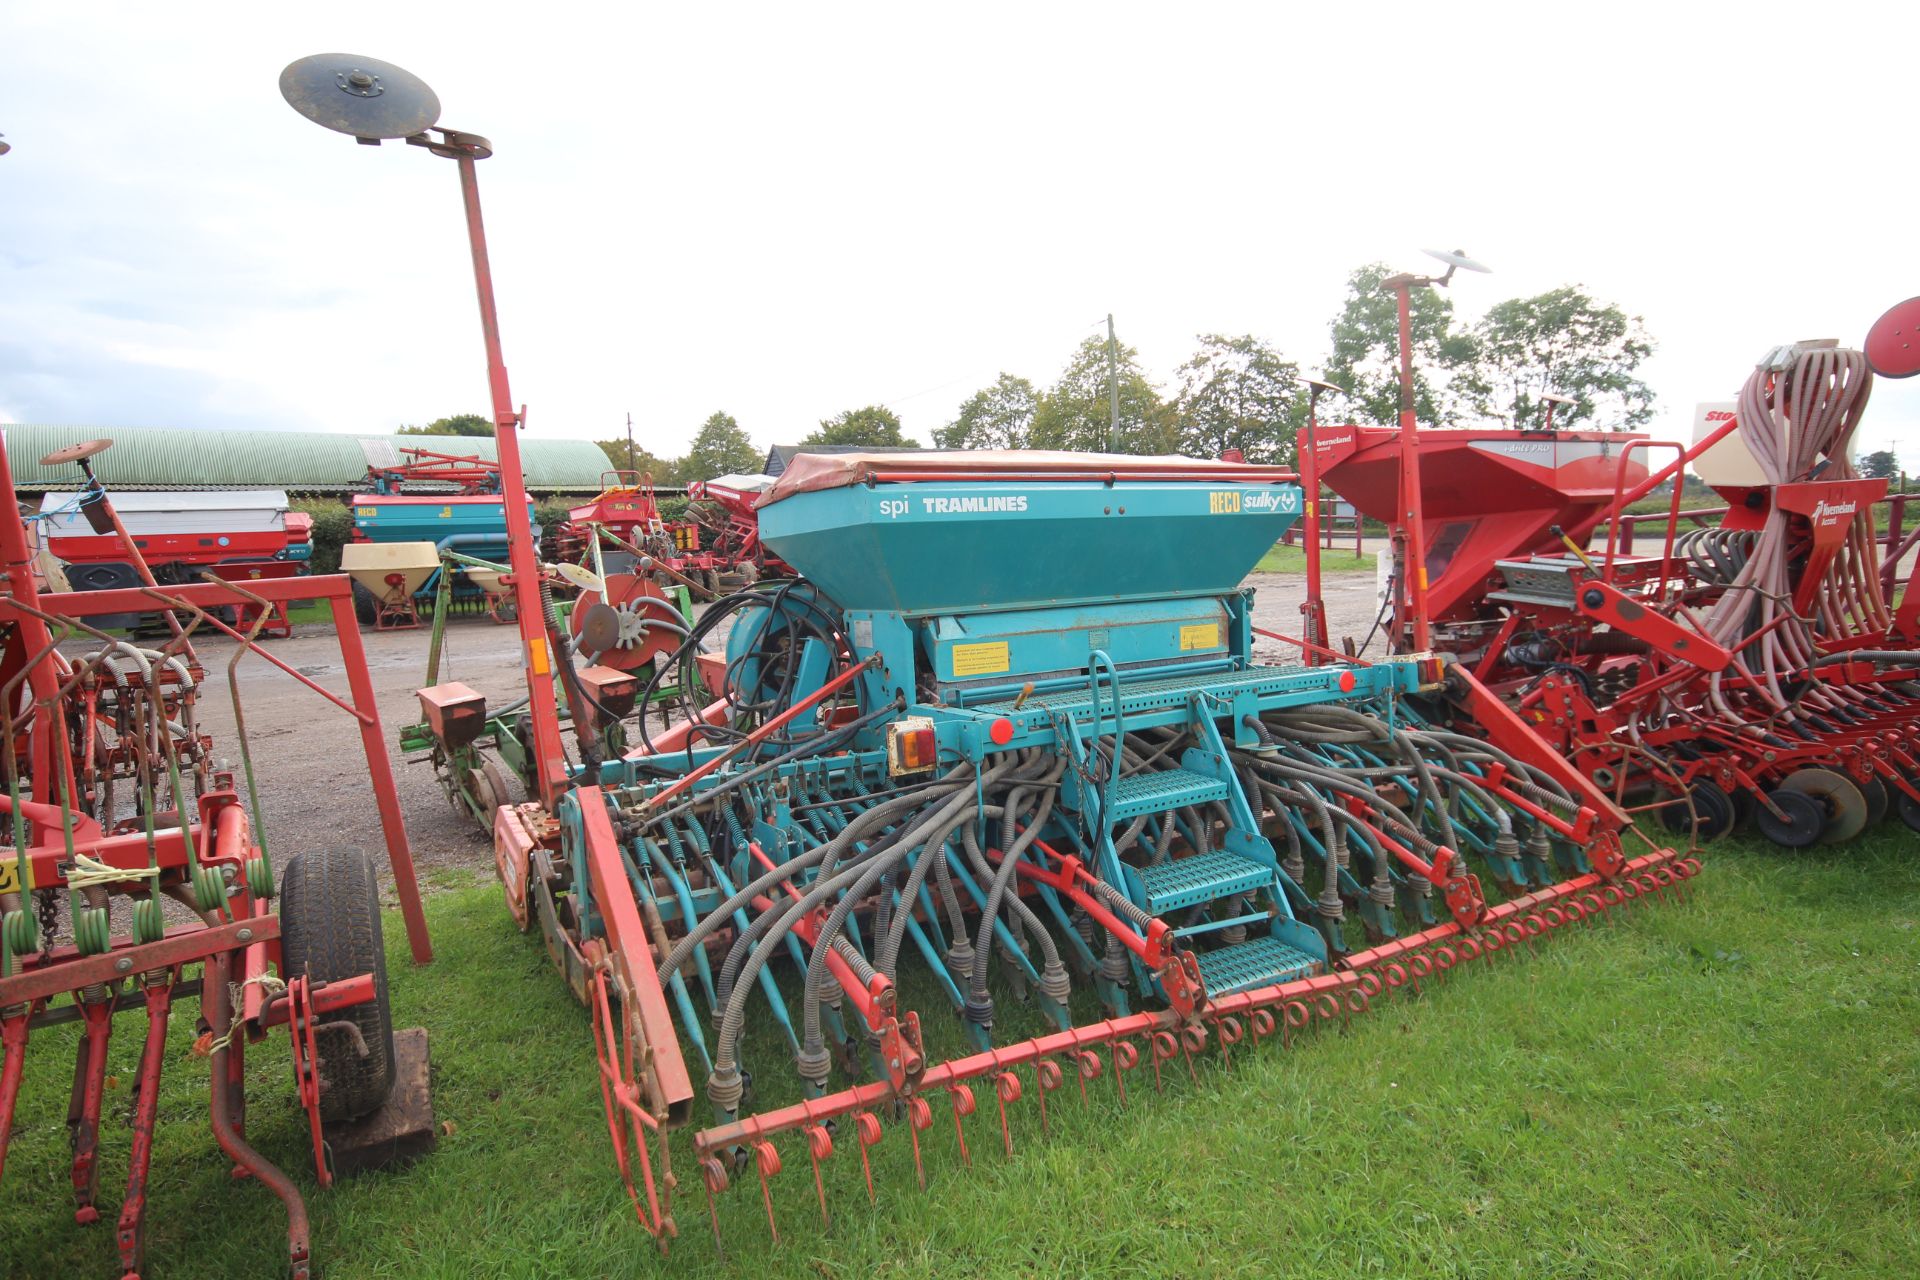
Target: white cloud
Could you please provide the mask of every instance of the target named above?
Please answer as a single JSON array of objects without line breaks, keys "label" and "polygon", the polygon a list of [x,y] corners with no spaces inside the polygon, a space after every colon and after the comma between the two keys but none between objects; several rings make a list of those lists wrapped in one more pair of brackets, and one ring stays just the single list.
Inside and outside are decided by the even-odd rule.
[{"label": "white cloud", "polygon": [[[1916,292],[1913,169],[1877,132],[1907,112],[1912,11],[1883,11],[1870,37],[1807,51],[1801,7],[1656,7],[1288,6],[463,7],[458,23],[425,6],[209,7],[185,24],[174,10],[119,9],[111,23],[66,4],[14,5],[1,70],[12,153],[0,163],[0,394],[25,419],[371,430],[484,407],[485,388],[453,167],[406,146],[363,148],[300,121],[277,97],[278,69],[303,53],[341,47],[399,62],[437,87],[447,124],[488,134],[499,153],[481,166],[510,369],[535,435],[613,436],[630,409],[649,448],[675,453],[713,408],[730,409],[761,444],[797,437],[824,415],[885,400],[923,437],[1001,368],[1047,382],[1106,312],[1164,380],[1201,331],[1255,332],[1314,365],[1349,269],[1375,259],[1416,267],[1420,244],[1462,245],[1498,271],[1455,285],[1464,316],[1502,298],[1575,281],[1643,316],[1661,348],[1647,370],[1675,431],[1698,400],[1725,397],[1770,345],[1808,335],[1858,342],[1881,309]],[[1863,434],[1875,448],[1920,425],[1920,386],[1882,383]]]}]

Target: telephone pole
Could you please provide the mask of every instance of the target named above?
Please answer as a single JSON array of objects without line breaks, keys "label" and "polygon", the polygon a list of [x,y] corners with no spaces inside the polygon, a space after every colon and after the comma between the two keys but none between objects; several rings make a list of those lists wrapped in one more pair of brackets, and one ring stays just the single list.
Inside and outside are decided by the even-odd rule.
[{"label": "telephone pole", "polygon": [[1110,312],[1107,317],[1107,353],[1109,369],[1109,387],[1110,415],[1109,428],[1103,450],[1111,453],[1114,439],[1119,430],[1119,404],[1117,386],[1117,346],[1113,317]]},{"label": "telephone pole", "polygon": [[633,437],[631,412],[629,410],[626,415],[626,428],[629,471],[637,470],[636,463],[636,455]]}]

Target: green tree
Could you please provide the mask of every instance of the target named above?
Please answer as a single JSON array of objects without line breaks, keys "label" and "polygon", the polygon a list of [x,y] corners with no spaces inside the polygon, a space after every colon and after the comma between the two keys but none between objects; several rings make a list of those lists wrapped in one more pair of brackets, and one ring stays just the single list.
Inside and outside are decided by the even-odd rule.
[{"label": "green tree", "polygon": [[1893,450],[1881,450],[1860,456],[1856,464],[1856,471],[1862,478],[1891,480],[1897,478],[1899,470],[1897,457]]},{"label": "green tree", "polygon": [[1086,338],[1077,349],[1057,382],[1040,397],[1029,434],[1029,445],[1033,448],[1142,454],[1171,453],[1177,438],[1173,414],[1139,366],[1135,349],[1121,345],[1116,353],[1119,414],[1118,431],[1110,431],[1109,376],[1106,338],[1097,335]]},{"label": "green tree", "polygon": [[654,484],[669,486],[678,484],[680,461],[673,459],[663,459],[636,443],[629,462],[628,441],[624,438],[594,442],[608,457],[610,469],[624,471],[632,470],[650,476]]},{"label": "green tree", "polygon": [[800,445],[825,445],[879,447],[919,447],[903,435],[899,418],[892,410],[880,405],[869,406],[847,411],[821,421],[818,429],[801,440]]},{"label": "green tree", "polygon": [[425,426],[402,426],[396,434],[406,435],[481,437],[494,437],[495,425],[490,418],[477,414],[460,414],[437,419]]},{"label": "green tree", "polygon": [[[1394,272],[1378,262],[1357,269],[1349,277],[1347,298],[1331,326],[1332,351],[1325,367],[1325,379],[1347,390],[1356,417],[1383,424],[1397,423],[1399,411],[1397,295],[1380,287]],[[1473,334],[1452,329],[1453,303],[1439,288],[1420,288],[1410,295],[1410,316],[1416,417],[1422,425],[1446,425],[1456,420],[1461,404],[1449,390],[1449,374],[1472,365],[1475,355]]]},{"label": "green tree", "polygon": [[1545,407],[1539,399],[1545,392],[1573,397],[1577,404],[1555,406],[1554,425],[1631,429],[1652,419],[1654,392],[1634,373],[1654,349],[1638,317],[1630,317],[1616,305],[1598,303],[1578,286],[1563,286],[1537,295],[1497,302],[1474,328],[1475,363],[1461,381],[1475,412],[1519,430],[1545,425]]},{"label": "green tree", "polygon": [[1019,449],[1028,447],[1039,398],[1033,384],[1026,378],[1002,372],[991,386],[981,389],[962,404],[953,422],[933,432],[935,446],[944,449]]},{"label": "green tree", "polygon": [[678,480],[682,483],[736,473],[758,473],[763,465],[765,455],[758,449],[732,416],[724,412],[715,412],[703,424],[678,469]]},{"label": "green tree", "polygon": [[1174,404],[1178,423],[1180,452],[1199,458],[1216,458],[1235,448],[1250,462],[1290,463],[1294,456],[1294,435],[1306,417],[1306,400],[1299,385],[1297,364],[1284,359],[1276,350],[1252,336],[1199,335],[1199,350],[1177,370],[1179,388]]}]

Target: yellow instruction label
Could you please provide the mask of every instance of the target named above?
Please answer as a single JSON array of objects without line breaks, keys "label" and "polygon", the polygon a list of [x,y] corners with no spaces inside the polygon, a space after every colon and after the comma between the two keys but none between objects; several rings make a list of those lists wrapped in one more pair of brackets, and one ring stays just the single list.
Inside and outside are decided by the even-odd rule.
[{"label": "yellow instruction label", "polygon": [[14,854],[10,851],[0,854],[0,894],[18,892],[20,887],[17,867]]},{"label": "yellow instruction label", "polygon": [[991,642],[955,645],[952,650],[953,675],[957,677],[962,677],[1002,673],[1010,670],[1010,655],[1008,642]]},{"label": "yellow instruction label", "polygon": [[1206,624],[1184,625],[1180,627],[1179,638],[1181,651],[1201,650],[1220,647],[1219,626],[1216,622]]}]

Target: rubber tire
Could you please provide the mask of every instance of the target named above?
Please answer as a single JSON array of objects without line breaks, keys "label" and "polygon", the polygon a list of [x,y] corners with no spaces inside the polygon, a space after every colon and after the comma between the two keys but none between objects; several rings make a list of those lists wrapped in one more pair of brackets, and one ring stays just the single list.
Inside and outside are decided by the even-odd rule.
[{"label": "rubber tire", "polygon": [[351,581],[351,593],[355,616],[364,628],[376,625],[378,603],[377,599],[371,591],[356,580]]},{"label": "rubber tire", "polygon": [[1764,806],[1756,806],[1755,820],[1762,833],[1775,844],[1788,849],[1803,849],[1818,843],[1824,831],[1825,823],[1823,806],[1811,796],[1776,789],[1769,796],[1773,803],[1788,814],[1793,820],[1790,826],[1782,823]]},{"label": "rubber tire", "polygon": [[1716,840],[1732,829],[1738,818],[1733,802],[1717,784],[1709,779],[1699,779],[1688,790],[1692,812],[1686,799],[1677,797],[1660,811],[1663,826],[1672,834],[1687,833],[1693,826],[1692,817],[1698,815],[1697,839],[1704,844]]},{"label": "rubber tire", "polygon": [[1886,818],[1891,806],[1891,798],[1888,787],[1877,775],[1863,782],[1848,775],[1862,794],[1868,809],[1867,825],[1869,829],[1876,827]]},{"label": "rubber tire", "polygon": [[1897,791],[1896,806],[1903,822],[1913,831],[1920,832],[1920,803],[1916,801],[1904,791]]},{"label": "rubber tire", "polygon": [[363,1116],[383,1105],[395,1083],[396,1056],[386,974],[377,882],[371,863],[358,849],[332,848],[303,852],[290,860],[282,876],[279,901],[283,980],[305,975],[313,982],[341,980],[370,972],[374,978],[374,1000],[335,1012],[326,1021],[352,1021],[359,1029],[369,1054],[361,1059],[346,1029],[318,1029],[315,1043],[322,1083],[320,1110],[323,1122],[342,1122]]}]

